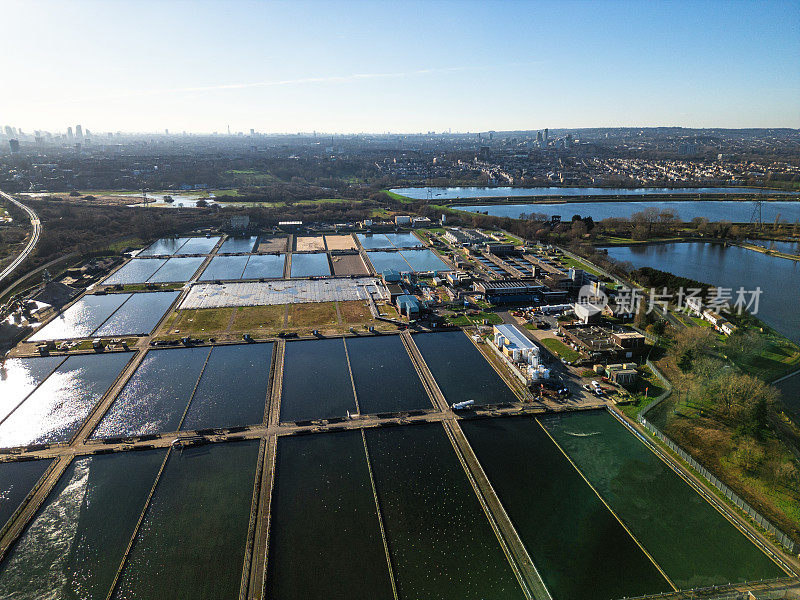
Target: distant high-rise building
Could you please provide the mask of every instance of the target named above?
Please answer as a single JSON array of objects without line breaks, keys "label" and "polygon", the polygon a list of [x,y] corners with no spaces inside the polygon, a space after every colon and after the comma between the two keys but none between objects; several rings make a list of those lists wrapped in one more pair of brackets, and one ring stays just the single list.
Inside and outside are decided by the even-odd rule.
[{"label": "distant high-rise building", "polygon": [[537,142],[541,147],[542,141],[542,131],[537,131]]},{"label": "distant high-rise building", "polygon": [[13,138],[9,140],[9,144],[11,153],[14,154],[19,153],[20,149],[20,144],[18,139],[13,139]]},{"label": "distant high-rise building", "polygon": [[544,129],[543,138],[543,143],[546,147],[548,143],[549,133],[548,127]]},{"label": "distant high-rise building", "polygon": [[73,132],[71,127],[69,127],[68,126],[66,136],[67,134],[67,139],[72,140],[73,138]]},{"label": "distant high-rise building", "polygon": [[9,126],[5,126],[4,129],[6,136],[11,137],[13,134],[12,128]]},{"label": "distant high-rise building", "polygon": [[75,130],[75,134],[77,138],[81,138],[83,137],[82,126],[79,124],[77,124]]},{"label": "distant high-rise building", "polygon": [[167,128],[165,128],[164,132],[168,137],[169,133],[169,129]]},{"label": "distant high-rise building", "polygon": [[253,136],[255,135],[255,131],[254,128],[251,128],[250,131],[250,135]]}]

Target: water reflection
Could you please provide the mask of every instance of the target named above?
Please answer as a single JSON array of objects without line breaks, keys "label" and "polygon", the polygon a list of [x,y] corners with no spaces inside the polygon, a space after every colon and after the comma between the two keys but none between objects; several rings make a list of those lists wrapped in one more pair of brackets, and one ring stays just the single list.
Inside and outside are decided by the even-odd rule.
[{"label": "water reflection", "polygon": [[96,355],[71,356],[55,371],[15,410],[0,424],[0,447],[22,446],[39,443],[66,442],[73,436],[97,402],[111,385],[131,357],[130,352]]}]

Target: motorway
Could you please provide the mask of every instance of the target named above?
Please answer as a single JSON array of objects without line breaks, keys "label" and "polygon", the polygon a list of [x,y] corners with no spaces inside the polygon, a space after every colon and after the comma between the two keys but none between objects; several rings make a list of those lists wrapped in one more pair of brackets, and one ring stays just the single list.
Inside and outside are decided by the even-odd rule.
[{"label": "motorway", "polygon": [[40,220],[34,211],[5,192],[0,191],[0,196],[5,199],[13,203],[26,212],[29,216],[33,230],[28,242],[23,250],[0,274],[0,282],[13,273],[17,268],[31,253],[40,239],[41,231],[41,224]]}]

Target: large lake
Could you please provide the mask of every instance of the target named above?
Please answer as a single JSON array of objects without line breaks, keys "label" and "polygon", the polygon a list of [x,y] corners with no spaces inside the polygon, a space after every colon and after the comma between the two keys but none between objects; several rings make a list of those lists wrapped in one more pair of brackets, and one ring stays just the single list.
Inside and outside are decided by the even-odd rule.
[{"label": "large lake", "polygon": [[[537,187],[529,188],[495,187],[409,187],[405,188],[396,188],[389,191],[414,199],[427,199],[429,192],[432,198],[441,200],[448,199],[523,197],[580,196],[615,195],[632,196],[674,194],[696,195],[705,194],[753,194],[762,192],[760,188],[730,187],[673,188],[609,188],[587,187]],[[793,192],[768,190],[770,194],[789,194]]]},{"label": "large lake", "polygon": [[666,271],[695,280],[736,290],[741,286],[749,290],[758,287],[762,289],[757,316],[779,332],[796,342],[800,343],[800,312],[796,310],[800,299],[800,262],[770,256],[740,247],[700,242],[691,242],[607,248],[609,256],[617,260],[630,262],[637,268],[647,266]]},{"label": "large lake", "polygon": [[[687,222],[697,217],[703,217],[711,221],[750,222],[753,217],[755,205],[751,201],[721,200],[686,200],[682,201],[616,201],[520,204],[454,206],[453,208],[471,212],[478,212],[500,217],[519,218],[523,214],[539,213],[548,216],[559,215],[565,220],[571,220],[572,216],[590,217],[596,221],[611,217],[622,218],[630,218],[632,214],[653,207],[659,210],[670,210],[676,213],[681,221]],[[781,221],[796,222],[800,217],[800,201],[772,201],[763,203],[761,211],[762,222],[771,223],[779,216]]]},{"label": "large lake", "polygon": [[[725,247],[721,245],[701,242],[693,242],[631,247],[608,247],[609,256],[620,261],[629,261],[636,267],[648,266],[700,281],[736,290],[741,286],[748,290],[760,287],[762,291],[757,316],[769,325],[796,343],[800,343],[800,312],[796,309],[800,301],[800,262],[770,256],[754,251],[735,246]],[[785,401],[790,411],[800,420],[800,376],[794,376],[781,385]]]}]

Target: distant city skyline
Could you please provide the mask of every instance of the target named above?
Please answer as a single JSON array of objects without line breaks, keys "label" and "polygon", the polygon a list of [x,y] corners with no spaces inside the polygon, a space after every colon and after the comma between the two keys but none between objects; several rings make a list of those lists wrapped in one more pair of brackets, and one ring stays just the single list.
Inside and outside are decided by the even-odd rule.
[{"label": "distant city skyline", "polygon": [[[614,2],[269,2],[15,2],[4,3],[5,28],[0,44],[6,93],[0,96],[0,124],[18,127],[31,135],[35,129],[65,134],[70,126],[79,138],[78,122],[91,131],[202,133],[251,132],[392,133],[495,131],[605,127],[681,126],[691,128],[800,127],[800,3],[776,1],[744,2]],[[70,24],[81,23],[79,34]]]}]

